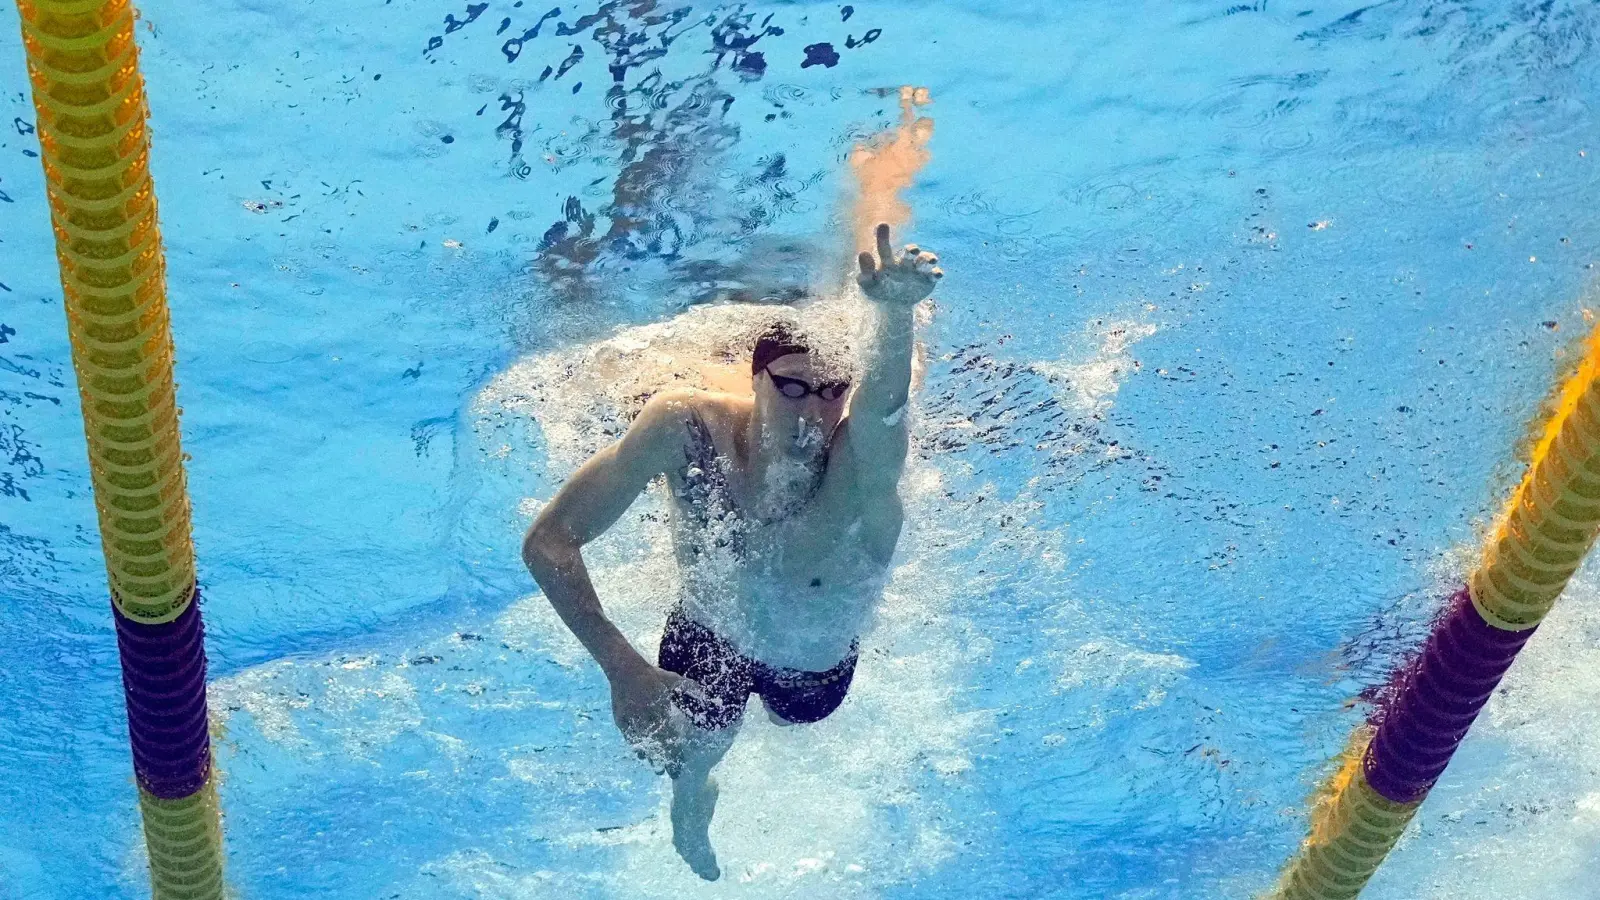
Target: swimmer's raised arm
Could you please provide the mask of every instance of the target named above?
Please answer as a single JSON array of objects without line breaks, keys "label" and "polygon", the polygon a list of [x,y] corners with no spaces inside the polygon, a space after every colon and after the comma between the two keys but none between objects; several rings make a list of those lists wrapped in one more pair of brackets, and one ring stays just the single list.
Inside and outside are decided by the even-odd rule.
[{"label": "swimmer's raised arm", "polygon": [[935,256],[910,243],[898,257],[891,246],[889,225],[881,223],[876,230],[877,260],[871,252],[860,253],[858,283],[876,311],[865,348],[863,376],[850,401],[844,441],[854,460],[859,479],[897,484],[907,449],[905,410],[909,396],[913,342],[913,306],[929,296],[943,273]]},{"label": "swimmer's raised arm", "polygon": [[683,422],[693,398],[689,391],[672,391],[652,398],[619,441],[600,451],[581,466],[540,513],[524,537],[522,558],[554,609],[612,681],[654,668],[637,652],[604,613],[581,556],[581,547],[610,529],[654,477],[682,461]]}]

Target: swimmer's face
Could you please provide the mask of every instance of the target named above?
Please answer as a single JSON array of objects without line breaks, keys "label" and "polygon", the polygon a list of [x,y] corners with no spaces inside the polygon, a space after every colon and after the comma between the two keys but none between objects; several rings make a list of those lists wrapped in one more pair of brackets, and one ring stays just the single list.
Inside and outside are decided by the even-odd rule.
[{"label": "swimmer's face", "polygon": [[844,414],[848,392],[848,383],[817,365],[811,354],[795,353],[773,359],[764,370],[754,376],[755,411],[764,439],[787,455],[805,458],[817,456],[823,451]]}]

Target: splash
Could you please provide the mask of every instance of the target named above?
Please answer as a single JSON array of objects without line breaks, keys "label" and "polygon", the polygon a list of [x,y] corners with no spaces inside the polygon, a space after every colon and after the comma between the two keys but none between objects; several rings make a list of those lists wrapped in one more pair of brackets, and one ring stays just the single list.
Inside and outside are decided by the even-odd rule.
[{"label": "splash", "polygon": [[[980,537],[954,535],[931,525],[904,538],[907,563],[892,572],[870,641],[880,652],[863,652],[849,701],[830,718],[800,730],[771,726],[753,705],[738,741],[717,772],[724,790],[711,835],[725,869],[723,883],[705,886],[682,865],[670,846],[664,781],[657,813],[608,831],[577,827],[550,839],[572,855],[601,854],[611,866],[594,877],[605,895],[652,898],[722,895],[869,898],[939,868],[954,856],[961,840],[951,824],[948,792],[959,790],[971,765],[968,742],[987,714],[961,711],[948,687],[972,663],[955,628],[930,628],[928,622],[953,623],[948,611],[957,593],[947,576],[962,548]],[[481,423],[512,415],[530,427],[529,446],[544,445],[555,476],[599,448],[651,384],[701,387],[720,378],[711,362],[744,352],[748,337],[775,313],[769,308],[732,305],[694,309],[669,322],[631,328],[593,346],[570,348],[524,360],[486,387],[473,410]],[[618,624],[647,655],[658,642],[674,573],[665,529],[648,517],[664,503],[656,495],[640,501],[646,516],[630,516],[585,550],[598,591]],[[496,628],[512,644],[575,645],[541,598],[534,596],[518,604]],[[439,874],[455,884],[473,884],[502,870],[500,854],[464,850],[436,863]],[[914,461],[903,493],[913,516],[932,522],[943,492],[930,466]],[[583,889],[587,876],[564,870],[501,885],[503,897],[544,896],[554,888]],[[651,577],[638,577],[640,557],[650,557]],[[809,309],[792,314],[809,328]]]},{"label": "splash", "polygon": [[887,223],[897,231],[911,219],[911,209],[900,194],[912,186],[918,174],[932,157],[927,145],[933,134],[935,120],[926,116],[916,117],[916,107],[932,102],[928,89],[904,85],[899,92],[901,120],[896,127],[865,143],[857,144],[850,154],[849,163],[857,181],[858,191],[851,216],[857,250],[869,250],[875,246],[874,230],[878,223]]},{"label": "splash", "polygon": [[[225,748],[238,772],[247,758],[271,758],[274,780],[236,784],[235,791],[297,789],[294,802],[310,818],[351,815],[329,783],[357,784],[373,795],[404,795],[417,816],[399,840],[418,847],[415,867],[377,873],[357,861],[337,865],[337,879],[385,879],[351,895],[530,898],[560,895],[639,898],[824,896],[841,900],[876,900],[951,869],[980,834],[957,815],[974,789],[975,743],[994,728],[993,713],[962,703],[961,689],[992,663],[993,645],[959,610],[1001,583],[999,557],[1035,559],[1058,579],[1067,562],[1064,531],[1022,528],[1002,537],[952,506],[941,460],[913,454],[901,486],[908,527],[864,647],[849,699],[832,717],[803,728],[777,728],[752,704],[739,740],[718,771],[724,793],[710,833],[724,868],[723,881],[706,885],[683,866],[670,845],[667,785],[629,757],[609,720],[603,680],[543,597],[529,594],[472,634],[426,625],[397,648],[388,642],[370,652],[272,663],[229,676],[214,688],[235,740]],[[526,525],[541,501],[581,462],[615,438],[651,394],[667,386],[707,389],[727,364],[748,384],[748,342],[773,314],[791,316],[808,328],[815,309],[850,305],[841,298],[794,311],[743,305],[697,307],[670,321],[621,330],[606,340],[551,350],[519,361],[484,387],[469,412],[480,493],[470,500],[471,535],[502,535]],[[652,656],[683,573],[673,558],[665,499],[652,490],[584,554],[607,613],[644,654]],[[1103,717],[1161,704],[1189,663],[1106,640],[1080,646],[1058,688],[1108,697],[1079,706]],[[913,429],[941,442],[968,423],[920,418],[912,405]],[[1099,353],[1122,355],[1141,332],[1123,323],[1110,327]],[[1035,502],[1026,497],[1005,505],[1003,516],[1038,521]],[[427,823],[456,822],[444,833]]]},{"label": "splash", "polygon": [[1139,363],[1128,352],[1133,345],[1157,332],[1153,324],[1136,321],[1116,321],[1103,324],[1097,322],[1085,329],[1101,345],[1088,360],[1043,360],[1030,364],[1032,369],[1050,380],[1063,400],[1086,412],[1103,411],[1110,407],[1115,396],[1124,381],[1139,369]]},{"label": "splash", "polygon": [[[763,487],[756,513],[762,520],[775,521],[793,514],[815,493],[820,483],[823,470],[821,431],[814,426],[802,425],[802,433],[796,444],[796,450],[791,454],[780,455],[771,462],[764,474]],[[813,445],[801,444],[809,433],[817,436]]]},{"label": "splash", "polygon": [[793,452],[810,456],[815,456],[820,451],[823,441],[823,435],[819,426],[800,417],[797,426],[797,435],[794,440]]}]

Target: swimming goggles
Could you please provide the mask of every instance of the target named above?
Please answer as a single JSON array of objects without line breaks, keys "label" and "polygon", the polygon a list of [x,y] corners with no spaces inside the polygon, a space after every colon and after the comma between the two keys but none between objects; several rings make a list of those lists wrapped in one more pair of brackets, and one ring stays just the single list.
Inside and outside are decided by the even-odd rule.
[{"label": "swimming goggles", "polygon": [[763,369],[771,379],[776,389],[785,397],[791,399],[801,399],[813,394],[825,401],[831,402],[840,399],[848,390],[850,385],[849,381],[832,381],[813,386],[804,380],[778,375],[772,372],[768,366]]}]

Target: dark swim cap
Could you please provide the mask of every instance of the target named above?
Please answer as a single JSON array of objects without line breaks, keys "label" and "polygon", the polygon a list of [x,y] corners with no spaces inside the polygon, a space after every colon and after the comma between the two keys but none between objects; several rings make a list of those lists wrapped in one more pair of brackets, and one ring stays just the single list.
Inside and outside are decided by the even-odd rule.
[{"label": "dark swim cap", "polygon": [[811,348],[803,336],[799,335],[791,323],[779,320],[767,325],[758,336],[755,342],[752,355],[752,374],[759,374],[771,362],[785,355],[811,352]]}]

